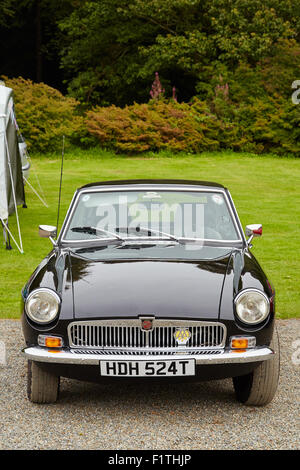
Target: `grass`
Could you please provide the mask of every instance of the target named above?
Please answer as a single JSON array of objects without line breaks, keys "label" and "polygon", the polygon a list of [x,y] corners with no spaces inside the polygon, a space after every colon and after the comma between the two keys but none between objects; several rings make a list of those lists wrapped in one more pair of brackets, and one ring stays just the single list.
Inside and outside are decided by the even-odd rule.
[{"label": "grass", "polygon": [[[300,272],[299,253],[300,239],[299,232],[300,210],[300,160],[269,155],[261,156],[228,152],[222,153],[205,153],[197,155],[182,155],[172,156],[167,153],[157,155],[152,154],[136,157],[117,156],[108,152],[94,149],[89,151],[75,149],[65,154],[61,212],[62,221],[75,189],[89,182],[108,180],[146,178],[168,178],[195,179],[219,182],[228,187],[231,193],[243,225],[250,223],[262,223],[264,230],[263,238],[254,240],[253,252],[274,285],[277,293],[277,316],[283,318],[300,317],[300,293],[299,284]],[[0,248],[0,267],[1,271],[0,296],[0,318],[18,318],[20,293],[25,282],[44,256],[51,250],[50,241],[38,237],[38,224],[56,225],[58,192],[60,172],[60,157],[57,153],[44,156],[32,156],[33,170],[30,179],[31,183],[36,186],[35,172],[37,173],[49,204],[47,210],[27,187],[26,192],[28,208],[19,210],[25,254],[21,255],[15,247],[11,252]],[[9,219],[11,228],[17,234],[15,215]]]}]

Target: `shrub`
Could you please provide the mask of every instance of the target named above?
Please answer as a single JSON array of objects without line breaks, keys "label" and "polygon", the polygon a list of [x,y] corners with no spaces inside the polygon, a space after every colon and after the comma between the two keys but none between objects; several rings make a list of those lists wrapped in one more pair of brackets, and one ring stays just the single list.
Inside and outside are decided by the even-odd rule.
[{"label": "shrub", "polygon": [[277,95],[269,96],[254,97],[238,105],[227,97],[225,101],[218,93],[214,101],[209,104],[196,98],[189,104],[162,100],[153,100],[146,104],[135,104],[121,109],[115,106],[105,107],[97,107],[87,113],[86,125],[89,132],[97,139],[101,146],[122,153],[133,154],[148,151],[156,151],[167,149],[173,152],[184,151],[194,153],[212,150],[231,149],[236,151],[269,152],[280,154],[292,154],[300,157],[300,106],[295,105],[290,101]]},{"label": "shrub", "polygon": [[222,124],[208,109],[205,104],[195,99],[193,104],[179,103],[173,100],[168,102],[162,99],[152,100],[147,104],[135,104],[121,109],[115,106],[105,107],[97,107],[87,113],[86,125],[90,133],[98,139],[102,146],[112,149],[118,152],[133,153],[148,151],[157,151],[163,149],[168,149],[175,152],[181,151],[196,152],[207,150],[217,150],[220,146],[218,135],[222,130]]},{"label": "shrub", "polygon": [[248,136],[248,140],[254,144],[256,152],[272,152],[280,155],[291,154],[300,157],[300,111],[299,106],[295,106],[291,101],[278,96],[276,97],[269,97],[269,99],[257,99],[251,104],[239,109],[238,116],[239,126]]},{"label": "shrub", "polygon": [[41,152],[60,149],[63,135],[70,140],[76,142],[83,138],[85,133],[84,120],[77,112],[77,103],[75,99],[63,96],[59,91],[43,83],[34,83],[30,80],[26,80],[22,77],[9,79],[3,76],[6,85],[14,90],[14,96],[16,116],[20,129],[30,149]]}]

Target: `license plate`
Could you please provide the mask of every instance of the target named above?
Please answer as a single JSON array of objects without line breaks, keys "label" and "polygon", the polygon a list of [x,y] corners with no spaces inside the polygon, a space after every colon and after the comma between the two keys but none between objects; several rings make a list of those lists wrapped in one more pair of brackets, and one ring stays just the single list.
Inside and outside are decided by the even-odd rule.
[{"label": "license plate", "polygon": [[191,376],[195,375],[195,359],[186,360],[182,359],[183,360],[149,361],[100,361],[100,375],[103,376],[148,377],[159,376],[157,377],[172,376]]}]

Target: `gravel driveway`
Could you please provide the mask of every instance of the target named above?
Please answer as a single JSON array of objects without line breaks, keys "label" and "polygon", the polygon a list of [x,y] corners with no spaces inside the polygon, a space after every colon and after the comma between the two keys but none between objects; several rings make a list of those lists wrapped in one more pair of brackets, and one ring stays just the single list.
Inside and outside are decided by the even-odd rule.
[{"label": "gravel driveway", "polygon": [[152,385],[135,386],[131,384],[120,386],[91,384],[62,378],[60,399],[57,404],[45,405],[32,404],[26,398],[26,384],[25,361],[20,353],[23,343],[20,322],[12,320],[0,320],[0,341],[5,341],[8,361],[6,366],[0,366],[0,414],[1,418],[0,449],[103,449],[144,450],[259,449],[299,449],[300,421],[299,392],[300,352],[296,355],[296,340],[300,349],[300,320],[277,320],[281,344],[281,375],[279,389],[273,402],[264,408],[254,408],[244,407],[235,401],[231,380],[208,382],[198,384]]}]

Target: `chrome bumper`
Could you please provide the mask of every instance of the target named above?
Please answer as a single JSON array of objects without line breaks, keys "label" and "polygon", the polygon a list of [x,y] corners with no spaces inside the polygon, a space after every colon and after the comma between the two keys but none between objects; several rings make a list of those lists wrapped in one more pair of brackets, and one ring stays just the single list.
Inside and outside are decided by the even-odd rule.
[{"label": "chrome bumper", "polygon": [[174,360],[195,359],[196,365],[244,363],[258,362],[270,359],[275,355],[274,351],[268,347],[256,348],[239,353],[237,352],[225,351],[207,354],[177,353],[173,355],[168,354],[152,355],[154,354],[140,355],[136,354],[134,355],[126,354],[126,352],[114,354],[112,350],[111,353],[99,354],[95,352],[87,354],[83,353],[75,353],[68,350],[54,351],[50,351],[41,347],[29,347],[22,350],[27,359],[39,362],[63,364],[94,365],[98,365],[100,361],[126,361],[130,362],[143,361],[155,361]]}]

